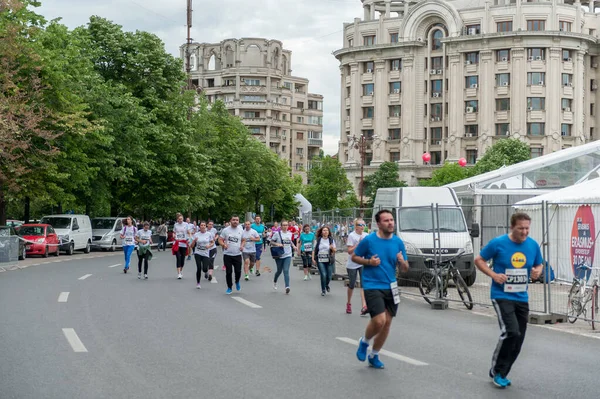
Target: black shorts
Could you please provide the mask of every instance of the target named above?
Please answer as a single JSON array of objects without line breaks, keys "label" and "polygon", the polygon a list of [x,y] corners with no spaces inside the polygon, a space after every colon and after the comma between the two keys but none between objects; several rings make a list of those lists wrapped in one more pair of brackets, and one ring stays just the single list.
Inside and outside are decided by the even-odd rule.
[{"label": "black shorts", "polygon": [[365,289],[364,294],[367,307],[372,318],[380,314],[385,312],[387,310],[394,317],[396,316],[398,305],[394,303],[394,301],[391,289],[381,290],[376,289],[370,290]]}]

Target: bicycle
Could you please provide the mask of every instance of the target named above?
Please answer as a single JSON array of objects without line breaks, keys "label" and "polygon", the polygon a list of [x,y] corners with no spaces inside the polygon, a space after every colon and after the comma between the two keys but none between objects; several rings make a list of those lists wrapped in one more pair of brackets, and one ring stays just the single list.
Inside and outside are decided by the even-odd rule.
[{"label": "bicycle", "polygon": [[599,286],[599,281],[598,274],[593,272],[595,270],[600,270],[600,267],[592,267],[585,265],[578,266],[578,269],[590,270],[594,276],[590,285],[588,285],[588,280],[585,276],[581,278],[574,277],[573,282],[569,291],[567,317],[570,323],[574,323],[583,314],[585,320],[587,317],[588,303],[592,302],[590,307],[591,313],[591,325],[593,330],[595,330],[595,318],[597,317],[599,310],[598,296]]},{"label": "bicycle", "polygon": [[454,265],[454,261],[462,255],[460,251],[456,256],[449,259],[443,260],[437,263],[432,259],[429,258],[425,259],[425,264],[428,270],[423,273],[419,281],[419,289],[423,297],[427,303],[431,304],[431,300],[429,296],[433,296],[436,298],[443,298],[447,297],[449,283],[451,279],[454,283],[462,302],[468,310],[472,309],[474,304],[472,297],[467,285],[461,275],[459,271]]}]

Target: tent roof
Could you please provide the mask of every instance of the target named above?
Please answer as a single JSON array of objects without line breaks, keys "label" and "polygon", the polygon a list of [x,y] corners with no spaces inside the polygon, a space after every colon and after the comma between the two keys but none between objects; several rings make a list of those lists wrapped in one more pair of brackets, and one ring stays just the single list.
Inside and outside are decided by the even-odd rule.
[{"label": "tent roof", "polygon": [[516,207],[520,207],[526,205],[530,205],[539,204],[546,200],[548,203],[561,204],[559,203],[572,204],[600,203],[600,178],[596,178],[578,184],[531,198],[520,201],[515,204]]}]

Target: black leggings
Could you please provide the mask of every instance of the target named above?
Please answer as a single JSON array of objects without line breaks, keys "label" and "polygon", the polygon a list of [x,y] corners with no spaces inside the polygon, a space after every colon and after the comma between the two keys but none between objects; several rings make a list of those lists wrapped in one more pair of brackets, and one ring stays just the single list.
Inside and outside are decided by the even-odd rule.
[{"label": "black leggings", "polygon": [[198,285],[199,284],[201,280],[202,273],[207,273],[211,265],[211,261],[210,257],[207,257],[196,254],[194,254],[196,264],[197,268],[196,277]]},{"label": "black leggings", "polygon": [[214,248],[209,250],[209,257],[211,262],[210,269],[214,269],[214,264],[217,253],[217,248]]},{"label": "black leggings", "polygon": [[228,288],[232,288],[233,284],[232,277],[232,273],[235,272],[235,282],[239,283],[241,275],[241,270],[243,261],[242,260],[242,255],[232,256],[228,255],[224,255],[223,258],[224,264],[226,267],[226,280]]},{"label": "black leggings", "polygon": [[180,246],[176,254],[176,264],[177,268],[183,268],[187,254],[187,247],[182,247]]},{"label": "black leggings", "polygon": [[144,274],[148,274],[148,266],[149,262],[148,260],[150,253],[149,251],[146,251],[143,256],[140,256],[139,251],[137,252],[138,258],[138,272],[141,273],[142,271],[142,260],[144,263]]},{"label": "black leggings", "polygon": [[310,268],[312,264],[312,252],[301,252],[301,255],[303,263],[303,268]]}]

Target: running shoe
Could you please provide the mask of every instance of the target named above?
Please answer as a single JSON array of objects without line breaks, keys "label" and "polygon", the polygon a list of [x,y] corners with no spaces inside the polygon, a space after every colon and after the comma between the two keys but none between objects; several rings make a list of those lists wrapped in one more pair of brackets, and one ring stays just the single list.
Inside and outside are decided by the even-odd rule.
[{"label": "running shoe", "polygon": [[378,354],[376,355],[370,355],[368,358],[368,360],[369,366],[378,369],[384,369],[384,364],[379,360],[379,356]]},{"label": "running shoe", "polygon": [[308,281],[308,277],[306,274],[304,277],[304,281]]},{"label": "running shoe", "polygon": [[257,277],[261,275],[259,271],[257,269],[256,274]]},{"label": "running shoe", "polygon": [[148,279],[148,275],[146,273],[144,276],[144,279],[148,280],[146,279]]},{"label": "running shoe", "polygon": [[497,387],[503,389],[507,387],[510,383],[510,381],[505,378],[503,378],[500,374],[496,374],[493,379],[493,384]]},{"label": "running shoe", "polygon": [[138,273],[138,279],[141,279],[142,276],[141,273]]},{"label": "running shoe", "polygon": [[349,314],[353,313],[352,312],[352,308],[350,303],[347,303],[346,309],[346,313]]},{"label": "running shoe", "polygon": [[245,278],[244,276],[245,281],[249,281],[249,275],[247,274],[245,274]]},{"label": "running shoe", "polygon": [[127,274],[127,270],[129,269],[125,268],[123,270],[124,274]]},{"label": "running shoe", "polygon": [[223,272],[224,271],[226,271],[226,267],[224,264],[222,267]]},{"label": "running shoe", "polygon": [[212,281],[212,275],[209,274],[208,277],[208,281]]},{"label": "running shoe", "polygon": [[205,279],[209,279],[209,274],[207,273],[205,273]]},{"label": "running shoe", "polygon": [[233,289],[229,288],[226,290],[226,294],[228,295],[231,295],[232,294],[232,290]]},{"label": "running shoe", "polygon": [[177,278],[180,279],[182,279],[182,275],[183,274],[179,273]]},{"label": "running shoe", "polygon": [[277,284],[275,281],[273,284],[273,289],[276,290],[278,289]]},{"label": "running shoe", "polygon": [[191,260],[191,256],[188,255],[187,260],[190,261]]},{"label": "running shoe", "polygon": [[[366,360],[367,356],[367,352],[369,345],[369,344],[363,341],[361,336],[356,354],[357,357],[359,361],[363,362]],[[324,295],[324,292],[321,294]]]},{"label": "running shoe", "polygon": [[326,294],[325,290],[324,292],[323,290],[321,293],[321,296],[325,296]]},{"label": "running shoe", "polygon": [[365,306],[363,306],[361,310],[361,316],[364,316],[368,314],[368,308]]},{"label": "running shoe", "polygon": [[237,283],[236,284],[236,290],[239,291],[241,290],[241,287],[239,282]]},{"label": "running shoe", "polygon": [[199,283],[198,282],[196,288],[199,289],[201,289],[201,284]]},{"label": "running shoe", "polygon": [[249,272],[251,273],[249,274],[254,274],[254,268],[250,268]]},{"label": "running shoe", "polygon": [[286,287],[286,294],[289,294],[290,292],[290,287]]},{"label": "running shoe", "polygon": [[217,284],[218,283],[216,278],[212,278],[211,283],[213,284]]},{"label": "running shoe", "polygon": [[330,292],[330,288],[328,285],[326,288],[327,293],[328,292]]}]

